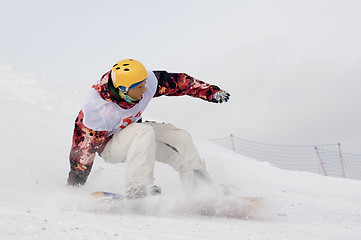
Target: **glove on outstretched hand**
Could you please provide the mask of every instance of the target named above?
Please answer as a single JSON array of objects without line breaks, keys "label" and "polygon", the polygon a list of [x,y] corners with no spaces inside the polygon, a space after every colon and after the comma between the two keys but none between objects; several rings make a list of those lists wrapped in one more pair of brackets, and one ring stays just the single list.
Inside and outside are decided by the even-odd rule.
[{"label": "glove on outstretched hand", "polygon": [[217,92],[213,95],[212,101],[215,103],[219,103],[226,102],[229,100],[230,96],[231,95],[227,92],[223,90],[221,90]]}]

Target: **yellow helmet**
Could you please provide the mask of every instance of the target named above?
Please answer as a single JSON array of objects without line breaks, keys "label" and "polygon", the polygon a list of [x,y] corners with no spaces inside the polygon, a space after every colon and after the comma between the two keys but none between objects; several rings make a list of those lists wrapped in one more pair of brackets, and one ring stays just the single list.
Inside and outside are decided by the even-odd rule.
[{"label": "yellow helmet", "polygon": [[112,67],[111,76],[113,84],[116,88],[121,88],[126,91],[144,80],[148,77],[148,74],[146,69],[143,64],[136,60],[130,59],[126,59],[118,62]]}]

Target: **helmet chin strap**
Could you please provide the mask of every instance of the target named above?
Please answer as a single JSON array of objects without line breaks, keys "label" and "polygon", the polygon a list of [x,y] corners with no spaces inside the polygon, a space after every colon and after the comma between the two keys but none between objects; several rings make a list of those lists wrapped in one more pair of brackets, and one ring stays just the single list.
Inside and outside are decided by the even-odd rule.
[{"label": "helmet chin strap", "polygon": [[120,97],[128,103],[133,104],[135,104],[139,102],[140,100],[135,99],[129,96],[128,93],[128,88],[127,90],[123,90],[119,88],[118,87],[118,92]]}]

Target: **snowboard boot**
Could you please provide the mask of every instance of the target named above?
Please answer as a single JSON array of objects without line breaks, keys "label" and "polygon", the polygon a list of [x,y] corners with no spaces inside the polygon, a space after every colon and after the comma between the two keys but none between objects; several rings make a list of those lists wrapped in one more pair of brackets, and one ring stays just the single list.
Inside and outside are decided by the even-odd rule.
[{"label": "snowboard boot", "polygon": [[134,199],[143,198],[149,196],[161,195],[161,189],[160,187],[156,185],[153,185],[149,187],[131,188],[127,193],[127,198],[130,199]]}]

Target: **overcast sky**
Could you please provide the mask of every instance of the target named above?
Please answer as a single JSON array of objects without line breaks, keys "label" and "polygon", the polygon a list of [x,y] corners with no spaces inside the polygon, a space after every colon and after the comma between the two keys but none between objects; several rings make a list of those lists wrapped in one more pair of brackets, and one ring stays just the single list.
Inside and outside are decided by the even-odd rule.
[{"label": "overcast sky", "polygon": [[359,94],[361,87],[361,0],[315,0],[195,1],[140,1],[51,0],[11,1],[0,0],[0,63],[10,64],[24,71],[42,75],[75,88],[87,89],[117,61],[126,58],[134,58],[141,61],[149,69],[162,69],[171,72],[185,72],[201,80],[218,85],[231,93],[230,103],[218,105],[187,97],[164,97],[153,100],[145,114],[180,126],[199,136],[206,138],[226,137],[230,134],[243,138],[264,143],[294,145],[309,145],[341,142],[344,152],[361,153],[361,98]]}]

